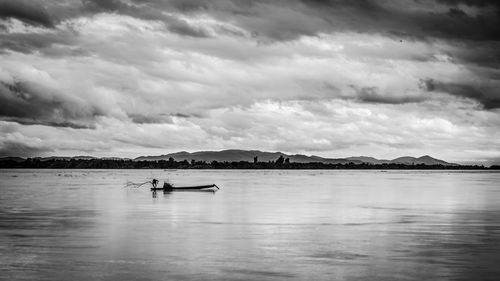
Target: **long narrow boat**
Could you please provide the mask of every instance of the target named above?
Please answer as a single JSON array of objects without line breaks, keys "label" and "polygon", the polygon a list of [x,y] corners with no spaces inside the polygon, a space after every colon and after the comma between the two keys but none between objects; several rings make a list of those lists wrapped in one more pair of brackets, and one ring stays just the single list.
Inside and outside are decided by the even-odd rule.
[{"label": "long narrow boat", "polygon": [[172,190],[198,190],[212,188],[216,187],[215,188],[219,189],[219,187],[218,186],[214,184],[208,185],[188,186],[174,186],[168,183],[164,183],[163,187],[161,187],[151,188],[151,191],[164,190],[164,191],[167,190],[167,191]]}]

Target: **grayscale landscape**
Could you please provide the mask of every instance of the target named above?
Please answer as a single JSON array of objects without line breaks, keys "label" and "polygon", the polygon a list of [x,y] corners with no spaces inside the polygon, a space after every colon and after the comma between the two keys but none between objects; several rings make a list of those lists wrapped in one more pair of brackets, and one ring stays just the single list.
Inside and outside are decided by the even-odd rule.
[{"label": "grayscale landscape", "polygon": [[500,0],[19,0],[0,0],[0,280],[372,280],[499,280],[500,273]]}]

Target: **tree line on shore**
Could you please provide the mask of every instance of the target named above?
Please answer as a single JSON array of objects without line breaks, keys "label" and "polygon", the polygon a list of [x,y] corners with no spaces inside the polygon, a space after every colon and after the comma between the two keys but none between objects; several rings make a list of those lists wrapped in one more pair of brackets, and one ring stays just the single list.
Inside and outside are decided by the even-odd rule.
[{"label": "tree line on shore", "polygon": [[188,160],[177,161],[172,158],[168,160],[146,161],[139,161],[120,159],[58,159],[42,160],[39,158],[29,158],[22,161],[8,160],[0,161],[0,168],[19,168],[42,169],[383,169],[418,169],[433,170],[437,169],[446,170],[471,170],[500,169],[499,165],[488,167],[473,165],[452,165],[448,166],[442,165],[408,164],[385,163],[383,164],[355,163],[335,164],[316,162],[305,163],[291,162],[287,159],[280,157],[276,161],[258,162],[256,158],[254,162],[242,161],[225,162],[213,161],[209,162],[203,161]]}]

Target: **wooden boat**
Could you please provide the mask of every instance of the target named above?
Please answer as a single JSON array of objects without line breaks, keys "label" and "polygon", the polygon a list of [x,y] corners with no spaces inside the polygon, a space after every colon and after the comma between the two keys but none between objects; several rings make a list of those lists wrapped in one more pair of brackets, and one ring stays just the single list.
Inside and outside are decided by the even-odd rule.
[{"label": "wooden boat", "polygon": [[215,188],[219,189],[219,187],[218,186],[214,184],[208,185],[188,186],[174,186],[170,184],[165,182],[163,186],[164,187],[161,187],[151,188],[151,191],[156,191],[161,190],[165,191],[180,190],[199,190],[211,188]]}]

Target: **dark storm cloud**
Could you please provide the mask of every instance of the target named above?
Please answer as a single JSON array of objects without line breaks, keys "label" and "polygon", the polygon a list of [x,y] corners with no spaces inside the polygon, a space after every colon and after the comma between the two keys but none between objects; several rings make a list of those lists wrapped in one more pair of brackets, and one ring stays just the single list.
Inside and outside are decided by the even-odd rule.
[{"label": "dark storm cloud", "polygon": [[134,113],[135,114],[128,114],[128,116],[134,124],[162,124],[167,123],[171,124],[172,123],[172,119],[170,116],[161,114],[159,115],[150,115]]},{"label": "dark storm cloud", "polygon": [[14,141],[8,141],[1,144],[0,149],[0,157],[16,156],[17,157],[33,157],[38,156],[45,152],[50,152],[54,150],[46,147],[37,147],[22,143]]},{"label": "dark storm cloud", "polygon": [[89,9],[92,9],[96,11],[106,11],[113,12],[129,6],[120,0],[84,0],[83,2],[85,6]]},{"label": "dark storm cloud", "polygon": [[[211,37],[204,29],[190,24],[185,20],[170,14],[175,13],[189,17],[203,14],[225,21],[229,21],[258,37],[274,40],[292,40],[303,35],[313,36],[323,32],[341,32],[348,31],[383,34],[399,38],[437,38],[480,41],[500,40],[500,25],[499,4],[494,1],[439,1],[446,8],[436,9],[436,3],[424,1],[405,2],[405,6],[398,2],[367,0],[358,1],[336,0],[249,1],[235,0],[203,1],[184,0],[161,1],[157,0],[84,0],[80,2],[69,2],[65,5],[59,4],[47,4],[47,8],[54,19],[52,20],[40,4],[36,5],[29,2],[8,1],[3,4],[7,9],[2,10],[1,16],[18,18],[52,27],[55,18],[59,21],[67,18],[100,13],[117,13],[141,19],[163,21],[170,31],[182,35],[194,37]],[[478,14],[469,15],[456,4],[478,7]]]},{"label": "dark storm cloud", "polygon": [[201,116],[197,114],[186,114],[182,113],[166,114],[149,114],[130,113],[132,114],[128,114],[128,116],[134,124],[172,124],[174,123],[172,119],[173,117],[186,119],[195,117],[196,118],[201,118]]},{"label": "dark storm cloud", "polygon": [[365,87],[356,90],[358,91],[357,98],[360,101],[371,103],[392,104],[401,104],[421,102],[427,98],[423,96],[415,94],[413,95],[406,94],[400,95],[390,95],[381,93],[380,89],[376,87]]},{"label": "dark storm cloud", "polygon": [[128,2],[119,0],[83,0],[83,12],[98,13],[106,12],[111,13],[116,13],[147,20],[156,20],[164,22],[166,24],[169,31],[182,35],[194,37],[207,37],[209,36],[204,30],[191,26],[185,21],[167,14],[165,13],[169,11],[169,7],[164,5],[162,1],[132,1]]},{"label": "dark storm cloud", "polygon": [[42,4],[42,1],[13,0],[2,0],[0,3],[0,18],[15,18],[22,21],[32,25],[38,25],[48,27],[53,27],[54,24],[53,21]]},{"label": "dark storm cloud", "polygon": [[93,126],[92,119],[97,116],[105,114],[101,110],[76,99],[68,95],[56,94],[50,92],[54,90],[45,89],[39,85],[23,82],[16,82],[12,83],[0,82],[0,119],[17,122],[21,124],[41,124],[56,127],[89,128]]},{"label": "dark storm cloud", "polygon": [[498,91],[498,87],[500,84],[494,85],[489,84],[485,83],[471,84],[459,83],[453,83],[437,81],[432,79],[428,79],[421,81],[423,82],[422,86],[429,92],[443,92],[452,95],[465,98],[469,98],[477,101],[486,109],[495,109],[500,108],[500,95]]},{"label": "dark storm cloud", "polygon": [[58,23],[64,20],[81,16],[89,16],[100,13],[115,13],[130,16],[140,19],[161,21],[166,23],[168,29],[177,34],[195,37],[209,37],[206,32],[195,27],[190,26],[187,22],[166,14],[172,6],[164,4],[162,1],[132,1],[110,0],[91,0],[75,1],[64,4],[62,3],[47,3],[47,7],[42,5],[43,1],[35,1],[5,0],[5,2],[0,2],[0,18],[14,18],[33,25],[39,25],[52,28]]},{"label": "dark storm cloud", "polygon": [[495,42],[491,41],[489,42],[463,42],[452,44],[452,48],[449,52],[449,54],[456,62],[468,64],[479,65],[486,67],[498,69],[500,62],[500,41]]},{"label": "dark storm cloud", "polygon": [[449,16],[454,17],[463,18],[461,17],[466,17],[467,15],[464,11],[459,9],[460,8],[450,8],[448,14]]},{"label": "dark storm cloud", "polygon": [[174,113],[176,114],[172,114],[172,116],[180,118],[184,118],[197,117],[201,117],[198,115],[192,115],[180,113]]},{"label": "dark storm cloud", "polygon": [[[46,3],[48,11],[37,1],[19,1],[9,0],[0,4],[0,16],[16,18],[34,24],[38,24],[49,27],[54,25],[55,19],[60,20],[85,14],[108,13],[117,13],[143,19],[164,21],[170,31],[183,35],[199,37],[208,37],[206,33],[185,21],[168,14],[173,12],[186,15],[207,14],[221,20],[228,20],[256,35],[276,40],[290,40],[303,35],[315,35],[321,32],[350,31],[368,33],[377,33],[410,38],[442,38],[476,40],[500,40],[500,18],[498,1],[477,1],[441,0],[437,2],[423,1],[393,2],[369,0],[352,1],[344,0],[325,0],[258,1],[228,0],[211,1],[175,0],[168,1],[152,0],[88,0],[69,2],[64,4]],[[458,6],[458,4],[479,8],[478,14],[470,15]],[[445,8],[437,9],[435,3],[445,4]]]},{"label": "dark storm cloud", "polygon": [[[56,33],[36,33],[32,34],[20,33],[10,33],[0,34],[0,50],[10,50],[23,53],[31,53],[35,51],[40,51],[44,52],[44,50],[50,52],[50,48],[57,44],[59,47],[66,46],[73,46],[76,44],[75,35],[69,32],[58,32]],[[66,55],[65,53],[60,55]]]},{"label": "dark storm cloud", "polygon": [[[289,1],[251,1],[223,0],[200,3],[200,1],[135,1],[147,7],[194,14],[199,13],[208,14],[223,20],[229,19],[253,34],[276,40],[291,40],[303,35],[315,35],[321,32],[351,31],[365,33],[376,33],[408,38],[436,38],[476,40],[498,40],[500,36],[500,31],[497,27],[500,23],[498,14],[499,5],[492,1],[440,1],[445,8],[437,9],[435,3],[420,1],[406,2],[402,4],[398,2],[367,0],[360,1],[334,0],[323,1],[315,0]],[[478,15],[470,15],[458,7],[459,3],[480,8]]]},{"label": "dark storm cloud", "polygon": [[[170,11],[188,15],[207,14],[222,21],[229,21],[244,29],[258,39],[285,41],[292,40],[304,35],[313,36],[323,33],[352,32],[371,34],[379,34],[399,39],[424,41],[438,39],[446,40],[448,43],[456,45],[456,51],[449,54],[459,61],[497,67],[500,60],[500,53],[497,44],[500,39],[500,2],[496,1],[413,1],[399,2],[367,0],[357,1],[340,0],[252,1],[224,0],[203,2],[190,0],[186,1],[166,1],[146,0],[133,2],[142,5],[129,15],[150,18],[157,11]],[[173,32],[190,36],[207,37],[203,31],[183,23],[172,20],[169,29]],[[112,4],[102,4],[106,7],[114,7],[116,12],[125,12],[125,9],[113,1]],[[472,13],[459,4],[472,7],[477,10]]]},{"label": "dark storm cloud", "polygon": [[[198,1],[161,1],[155,0],[130,2],[137,5],[130,5],[118,0],[95,1],[88,1],[93,5],[109,11],[126,13],[130,15],[144,18],[159,19],[166,16],[159,15],[158,11],[174,11],[184,13],[197,13],[210,14],[215,17],[223,20],[230,19],[242,27],[255,34],[279,40],[290,40],[302,35],[314,35],[320,32],[350,31],[389,34],[397,36],[424,38],[429,37],[480,40],[499,40],[500,36],[499,3],[492,1],[440,1],[445,5],[449,5],[448,9],[432,11],[435,6],[430,2],[413,1],[406,6],[393,2],[369,0],[354,1],[344,0],[329,0],[325,1],[313,0],[291,1],[250,1],[232,0],[210,1],[206,2]],[[463,4],[482,8],[478,15],[468,15],[456,5]]]},{"label": "dark storm cloud", "polygon": [[481,7],[489,6],[500,7],[500,2],[497,0],[438,0],[438,2],[450,5],[454,5],[463,4],[470,6]]},{"label": "dark storm cloud", "polygon": [[[427,2],[414,1],[404,8],[399,6],[398,2],[386,2],[370,0],[360,1],[332,0],[326,1],[307,0],[303,2],[314,11],[316,15],[330,22],[332,30],[338,27],[360,32],[373,32],[413,38],[437,38],[483,40],[500,40],[498,5],[489,5],[482,2],[480,14],[473,16],[468,14],[456,7],[456,3],[443,3],[450,6],[442,11],[435,9]],[[468,1],[464,1],[466,5],[473,5]]]}]

